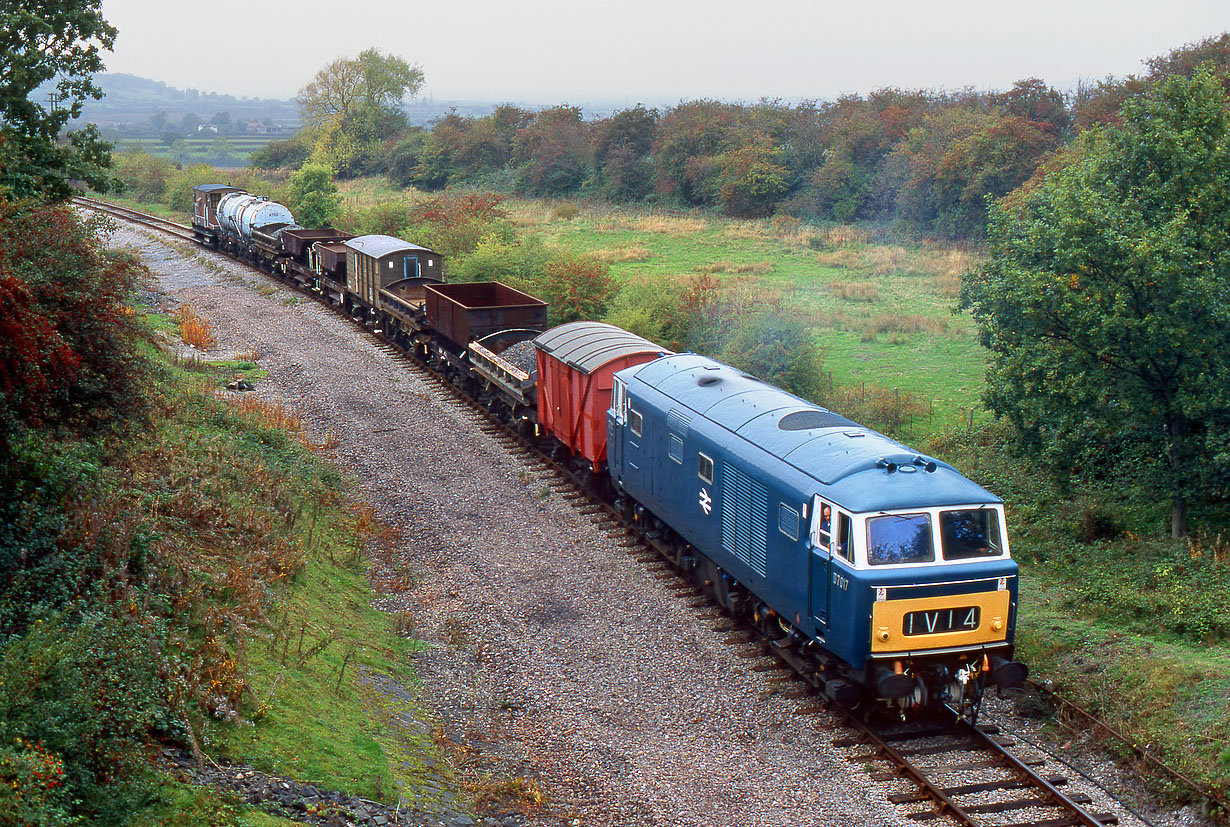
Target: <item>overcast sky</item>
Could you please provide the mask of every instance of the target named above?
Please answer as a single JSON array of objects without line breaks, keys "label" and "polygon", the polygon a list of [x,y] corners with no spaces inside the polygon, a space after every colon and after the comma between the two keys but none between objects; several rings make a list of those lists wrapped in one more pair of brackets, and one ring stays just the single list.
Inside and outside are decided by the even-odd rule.
[{"label": "overcast sky", "polygon": [[327,62],[373,46],[421,65],[427,79],[423,92],[436,98],[582,104],[593,101],[666,102],[705,97],[732,100],[832,98],[888,86],[935,89],[1002,89],[1021,78],[1038,77],[1065,91],[1080,80],[1139,72],[1142,60],[1230,29],[1228,0],[1010,0],[742,0],[433,0],[429,2],[338,0],[171,2],[164,0],[102,0],[103,15],[120,30],[115,51],[106,58],[108,71],[132,73],[180,87],[244,96],[290,98]]}]

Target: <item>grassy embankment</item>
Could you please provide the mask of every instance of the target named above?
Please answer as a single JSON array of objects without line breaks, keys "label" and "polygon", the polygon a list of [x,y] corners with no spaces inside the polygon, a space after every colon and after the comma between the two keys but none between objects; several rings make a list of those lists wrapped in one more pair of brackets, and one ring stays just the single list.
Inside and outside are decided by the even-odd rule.
[{"label": "grassy embankment", "polygon": [[[395,633],[400,619],[376,610],[364,549],[389,566],[380,582],[389,589],[406,589],[410,580],[385,551],[394,539],[365,507],[352,504],[344,480],[307,435],[296,414],[253,397],[221,399],[221,387],[238,375],[258,382],[264,374],[242,357],[228,361],[183,361],[165,365],[166,412],[135,457],[132,495],[151,502],[156,529],[174,536],[176,548],[210,579],[222,581],[235,606],[225,610],[229,656],[213,666],[220,687],[234,689],[241,703],[221,717],[200,720],[199,743],[206,754],[250,762],[258,769],[381,801],[429,801],[433,793],[421,783],[438,763],[427,727],[407,727],[401,716],[422,717],[406,701],[377,691],[374,677],[387,676],[410,687],[414,683],[406,659],[417,644]],[[172,786],[163,790],[163,804],[135,823],[194,823],[190,814],[220,805],[214,794]],[[208,322],[184,312],[178,321],[151,315],[156,330],[178,330],[188,340],[208,345]],[[264,823],[244,807],[224,807],[237,823]]]}]

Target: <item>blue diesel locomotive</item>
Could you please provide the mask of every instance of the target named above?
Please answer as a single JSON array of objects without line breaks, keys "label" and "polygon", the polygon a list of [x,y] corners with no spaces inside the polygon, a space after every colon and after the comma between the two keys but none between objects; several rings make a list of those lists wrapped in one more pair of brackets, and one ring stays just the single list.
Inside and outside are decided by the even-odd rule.
[{"label": "blue diesel locomotive", "polygon": [[943,462],[913,452],[905,445],[709,358],[683,353],[617,372],[608,419],[609,472],[623,508],[662,552],[693,574],[699,584],[732,614],[748,616],[783,658],[832,699],[847,705],[870,694],[901,711],[946,703],[965,715],[975,715],[987,685],[1014,686],[1025,680],[1025,667],[1011,660],[1019,572],[1008,551],[1002,501]]}]

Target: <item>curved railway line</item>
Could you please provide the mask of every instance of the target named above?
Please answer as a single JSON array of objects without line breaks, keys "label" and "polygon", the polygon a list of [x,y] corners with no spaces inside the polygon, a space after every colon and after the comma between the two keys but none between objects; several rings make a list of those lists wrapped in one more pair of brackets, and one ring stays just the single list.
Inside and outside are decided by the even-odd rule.
[{"label": "curved railway line", "polygon": [[82,196],[76,196],[71,200],[75,205],[101,212],[110,216],[171,235],[183,240],[195,241],[195,237],[191,227],[134,210],[129,208]]},{"label": "curved railway line", "polygon": [[[723,642],[739,647],[737,654],[754,662],[750,669],[767,674],[772,694],[801,701],[795,714],[805,716],[830,711],[840,715],[852,733],[834,739],[835,746],[852,748],[851,762],[867,768],[873,779],[891,786],[888,802],[911,808],[905,817],[918,822],[945,821],[971,827],[1098,827],[1120,822],[1114,813],[1088,811],[1089,795],[1067,791],[1067,777],[1041,773],[1042,758],[1022,758],[1009,749],[1017,745],[994,725],[974,725],[957,717],[902,724],[864,721],[857,709],[834,707],[790,664],[790,656],[752,626],[739,623],[707,598],[697,582],[669,560],[657,538],[623,521],[616,509],[526,436],[496,419],[462,389],[368,327],[356,322],[380,347],[437,388],[449,391],[442,396],[465,409],[472,424],[520,459],[530,473],[571,505],[582,518],[596,522],[602,532],[620,538],[618,544],[643,561],[648,572],[687,602],[715,632],[727,634]],[[77,197],[74,204],[183,239],[194,240],[192,230],[187,226],[94,199]],[[1226,802],[1152,757],[1151,765],[1192,788],[1193,796],[1225,808]],[[1083,709],[1034,683],[1060,706],[1113,736],[1122,737]],[[238,258],[233,260],[270,276],[268,272]]]}]

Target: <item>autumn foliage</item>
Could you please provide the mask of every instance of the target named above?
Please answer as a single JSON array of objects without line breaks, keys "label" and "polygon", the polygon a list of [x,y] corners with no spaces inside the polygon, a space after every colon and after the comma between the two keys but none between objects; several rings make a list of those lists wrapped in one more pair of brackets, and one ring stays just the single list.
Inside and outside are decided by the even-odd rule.
[{"label": "autumn foliage", "polygon": [[120,423],[142,406],[142,395],[133,391],[142,382],[142,362],[135,354],[136,328],[123,303],[138,278],[138,267],[130,257],[104,253],[92,238],[92,229],[79,221],[65,204],[0,202],[0,402],[0,450],[13,425],[58,426],[89,432]]}]

